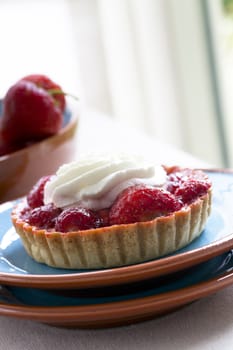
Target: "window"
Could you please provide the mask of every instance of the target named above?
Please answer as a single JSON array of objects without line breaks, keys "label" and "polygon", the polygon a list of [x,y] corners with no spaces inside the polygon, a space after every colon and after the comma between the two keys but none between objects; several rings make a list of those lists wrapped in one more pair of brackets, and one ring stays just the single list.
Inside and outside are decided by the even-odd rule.
[{"label": "window", "polygon": [[0,5],[1,60],[0,71],[0,94],[4,94],[7,87],[23,75],[34,73],[44,73],[55,79],[68,91],[80,96],[86,107],[94,109],[143,132],[151,137],[184,150],[215,166],[231,166],[233,162],[232,119],[231,89],[232,80],[232,34],[233,28],[232,1],[227,0],[77,0],[1,0]]}]

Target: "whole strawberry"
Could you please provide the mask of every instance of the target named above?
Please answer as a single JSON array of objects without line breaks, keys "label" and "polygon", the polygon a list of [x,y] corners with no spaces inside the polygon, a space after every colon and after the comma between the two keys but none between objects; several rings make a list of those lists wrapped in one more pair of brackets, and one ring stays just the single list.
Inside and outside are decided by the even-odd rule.
[{"label": "whole strawberry", "polygon": [[63,114],[59,105],[51,94],[45,89],[32,82],[25,80],[20,80],[9,89],[3,101],[3,108],[1,128],[3,137],[7,142],[18,143],[33,142],[52,135],[58,132],[62,126]]},{"label": "whole strawberry", "polygon": [[0,157],[11,153],[17,150],[18,149],[17,145],[10,143],[7,142],[3,137],[1,130],[0,131]]},{"label": "whole strawberry", "polygon": [[64,112],[66,103],[65,100],[65,95],[60,85],[59,85],[46,76],[45,75],[37,74],[34,74],[23,77],[21,80],[23,80],[28,81],[33,83],[37,86],[47,91],[53,98],[56,105],[60,108],[62,112]]}]

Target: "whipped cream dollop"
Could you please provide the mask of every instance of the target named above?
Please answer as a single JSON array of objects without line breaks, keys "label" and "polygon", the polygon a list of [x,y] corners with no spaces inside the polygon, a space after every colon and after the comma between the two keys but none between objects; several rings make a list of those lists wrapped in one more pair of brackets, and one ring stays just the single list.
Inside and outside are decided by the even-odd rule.
[{"label": "whipped cream dollop", "polygon": [[54,176],[46,183],[44,193],[44,204],[52,203],[56,206],[62,208],[80,206],[94,210],[98,210],[110,207],[121,191],[130,186],[138,184],[143,184],[155,186],[162,186],[166,180],[166,173],[162,166],[152,164],[138,156],[131,156],[120,154],[122,155],[89,155],[84,157],[77,161],[66,164],[60,167]]}]

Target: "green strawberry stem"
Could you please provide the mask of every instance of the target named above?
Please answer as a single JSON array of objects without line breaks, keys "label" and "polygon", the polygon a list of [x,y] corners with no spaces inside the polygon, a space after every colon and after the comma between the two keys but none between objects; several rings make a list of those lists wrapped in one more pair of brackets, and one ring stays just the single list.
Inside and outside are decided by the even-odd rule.
[{"label": "green strawberry stem", "polygon": [[63,92],[62,90],[58,89],[48,89],[47,92],[51,95],[60,95],[69,96],[75,99],[75,100],[79,100],[80,99],[76,96],[69,93]]}]

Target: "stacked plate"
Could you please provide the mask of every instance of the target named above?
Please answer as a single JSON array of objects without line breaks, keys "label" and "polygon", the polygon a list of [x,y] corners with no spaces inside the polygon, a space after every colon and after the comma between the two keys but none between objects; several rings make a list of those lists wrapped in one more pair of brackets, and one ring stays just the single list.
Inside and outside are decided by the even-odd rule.
[{"label": "stacked plate", "polygon": [[197,300],[221,289],[233,283],[233,255],[231,250],[233,246],[233,226],[232,213],[233,191],[233,172],[221,170],[208,170],[207,172],[213,183],[213,209],[205,229],[201,236],[188,246],[172,255],[159,259],[140,264],[130,266],[108,269],[86,271],[82,270],[75,271],[55,269],[36,263],[26,254],[19,238],[11,225],[10,214],[15,202],[6,202],[0,206],[0,284],[0,315],[11,316],[33,320],[57,326],[88,328],[99,327],[105,327],[128,324],[155,317],[174,310],[193,301]]}]

